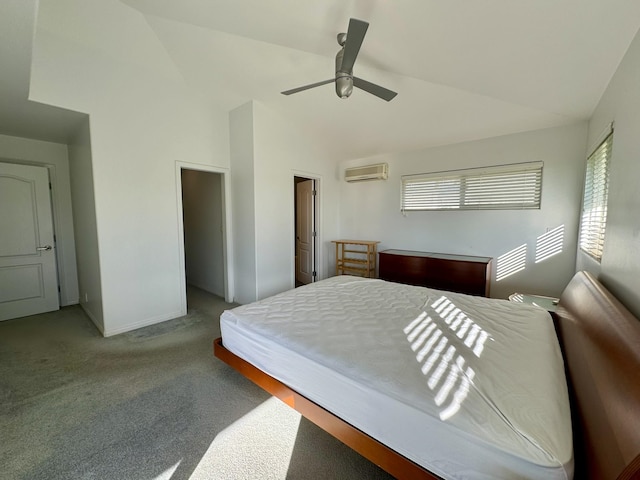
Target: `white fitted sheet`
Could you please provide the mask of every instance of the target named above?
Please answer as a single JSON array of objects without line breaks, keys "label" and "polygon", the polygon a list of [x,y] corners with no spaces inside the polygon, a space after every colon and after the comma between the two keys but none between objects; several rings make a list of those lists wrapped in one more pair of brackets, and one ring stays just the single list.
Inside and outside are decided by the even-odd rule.
[{"label": "white fitted sheet", "polygon": [[572,479],[573,467],[571,420],[562,358],[550,315],[538,307],[356,277],[338,276],[224,312],[220,319],[224,347],[389,447],[443,478],[486,479],[513,478]]}]

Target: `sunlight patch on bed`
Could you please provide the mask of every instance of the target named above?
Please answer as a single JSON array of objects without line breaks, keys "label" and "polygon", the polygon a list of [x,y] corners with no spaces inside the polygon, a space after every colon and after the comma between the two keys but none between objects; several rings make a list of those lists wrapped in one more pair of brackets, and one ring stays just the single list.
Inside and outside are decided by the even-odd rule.
[{"label": "sunlight patch on bed", "polygon": [[297,436],[301,415],[273,396],[223,430],[216,436],[191,476],[190,480],[254,478],[269,479],[286,479],[290,462]]},{"label": "sunlight patch on bed", "polygon": [[[430,305],[437,315],[435,320],[425,310],[405,327],[404,331],[411,348],[416,354],[416,359],[421,365],[421,371],[426,376],[429,389],[435,392],[434,403],[442,409],[439,414],[442,421],[447,420],[457,413],[468,394],[475,372],[467,363],[465,356],[471,353],[477,357],[482,356],[487,340],[491,338],[490,334],[471,319],[450,300],[446,296],[442,296]],[[456,337],[463,342],[452,342]],[[457,349],[464,348],[469,349],[461,352]]]}]

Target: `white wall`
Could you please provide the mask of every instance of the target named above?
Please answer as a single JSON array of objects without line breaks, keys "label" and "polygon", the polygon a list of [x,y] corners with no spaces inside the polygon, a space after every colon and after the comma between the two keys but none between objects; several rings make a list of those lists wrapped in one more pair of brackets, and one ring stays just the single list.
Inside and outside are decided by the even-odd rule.
[{"label": "white wall", "polygon": [[52,188],[51,192],[53,216],[56,238],[56,255],[60,293],[60,302],[61,306],[78,303],[78,281],[76,267],[76,258],[72,206],[70,188],[69,162],[67,145],[3,135],[0,135],[0,161],[24,164],[39,165],[47,167]]},{"label": "white wall", "polygon": [[256,256],[255,177],[254,168],[253,103],[249,102],[231,111],[229,115],[230,135],[230,151],[232,190],[232,199],[233,217],[232,222],[235,247],[234,251],[235,301],[244,304],[257,300]]},{"label": "white wall", "polygon": [[331,240],[337,239],[339,232],[339,193],[340,183],[336,176],[336,163],[322,144],[297,126],[257,101],[254,108],[255,120],[255,174],[257,259],[258,299],[293,287],[295,280],[295,259],[294,176],[299,175],[317,179],[318,197],[317,227],[318,231],[318,279],[333,276],[335,259]]},{"label": "white wall", "polygon": [[183,223],[185,242],[185,262],[187,283],[221,297],[225,297],[224,280],[223,227],[222,174],[185,169],[182,169]]},{"label": "white wall", "polygon": [[[401,249],[494,257],[491,297],[504,298],[515,291],[547,295],[558,295],[574,273],[579,209],[582,187],[586,138],[586,123],[576,125],[523,133],[412,152],[390,154],[346,162],[341,165],[341,176],[345,167],[384,162],[389,163],[389,180],[355,183],[341,182],[341,208],[340,225],[341,237],[380,241],[379,249]],[[506,211],[409,212],[405,217],[400,211],[401,175],[524,162],[529,161],[544,161],[542,203],[541,210]],[[527,260],[526,269],[499,282],[495,281],[496,258],[523,244],[527,245]],[[535,250],[537,237],[560,225],[565,227],[564,249],[562,253],[540,263],[535,264]]]},{"label": "white wall", "polygon": [[69,146],[69,158],[71,177],[71,192],[74,209],[73,221],[76,234],[76,252],[81,306],[101,332],[105,331],[103,310],[99,252],[95,203],[93,170],[92,164],[90,123],[89,119],[79,128]]},{"label": "white wall", "polygon": [[[229,168],[228,122],[226,112],[216,111],[187,87],[143,15],[116,0],[42,0],[40,5],[32,67],[30,99],[91,114],[91,141],[97,235],[105,335],[111,335],[178,316],[182,311],[182,284],[184,275],[179,254],[180,236],[176,168],[177,161]],[[118,24],[117,29],[103,27]]]},{"label": "white wall", "polygon": [[245,303],[269,296],[294,287],[294,176],[301,175],[318,180],[319,202],[317,215],[318,237],[318,279],[333,275],[334,256],[331,241],[338,237],[339,182],[336,177],[336,164],[320,144],[276,112],[257,102],[251,102],[233,111],[230,116],[231,132],[231,149],[233,185],[234,235],[236,242],[236,292],[238,302]]},{"label": "white wall", "polygon": [[602,260],[600,265],[579,251],[577,262],[578,269],[586,269],[599,276],[600,280],[636,315],[640,316],[640,197],[638,183],[640,174],[640,33],[635,38],[602,97],[589,123],[589,145],[593,146],[609,122],[615,122],[609,184],[609,197],[604,249]]}]

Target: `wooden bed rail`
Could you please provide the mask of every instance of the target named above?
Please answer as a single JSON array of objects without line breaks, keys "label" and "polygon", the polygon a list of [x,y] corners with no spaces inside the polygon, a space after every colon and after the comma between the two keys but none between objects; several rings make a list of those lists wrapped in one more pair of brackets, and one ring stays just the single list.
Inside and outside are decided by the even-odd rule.
[{"label": "wooden bed rail", "polygon": [[217,338],[213,343],[213,347],[215,356],[226,363],[269,393],[278,398],[312,422],[381,468],[400,480],[440,480],[440,477],[434,475],[408,459],[301,395],[231,352],[223,346],[221,338]]}]

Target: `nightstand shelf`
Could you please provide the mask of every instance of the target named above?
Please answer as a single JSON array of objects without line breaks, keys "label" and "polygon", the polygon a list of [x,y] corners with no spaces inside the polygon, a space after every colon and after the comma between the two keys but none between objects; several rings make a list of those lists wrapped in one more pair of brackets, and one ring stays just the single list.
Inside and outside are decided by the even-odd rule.
[{"label": "nightstand shelf", "polygon": [[536,295],[518,293],[514,293],[509,296],[509,301],[517,303],[523,303],[532,305],[537,306],[546,310],[552,313],[556,310],[558,302],[558,298]]}]

